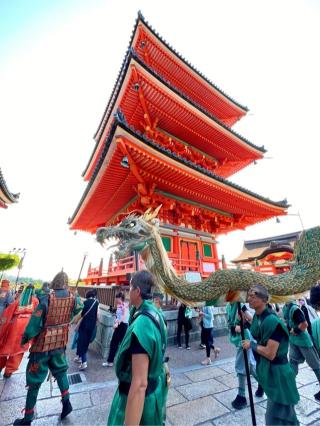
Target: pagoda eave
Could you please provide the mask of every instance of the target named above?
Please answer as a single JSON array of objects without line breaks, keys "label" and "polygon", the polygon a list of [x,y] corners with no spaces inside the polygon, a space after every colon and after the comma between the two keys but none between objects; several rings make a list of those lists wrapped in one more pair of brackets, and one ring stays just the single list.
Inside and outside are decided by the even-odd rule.
[{"label": "pagoda eave", "polygon": [[19,198],[19,194],[15,194],[9,191],[5,180],[2,173],[1,168],[0,170],[0,208],[6,208],[10,204],[17,203]]},{"label": "pagoda eave", "polygon": [[[179,223],[183,223],[184,218],[198,215],[197,205],[203,209],[204,221],[208,221],[209,227],[204,230],[214,228],[216,233],[227,232],[236,229],[242,229],[249,225],[277,216],[286,214],[284,205],[263,198],[206,171],[177,156],[170,155],[167,151],[133,131],[124,124],[119,122],[114,124],[94,174],[91,179],[80,203],[70,223],[71,229],[79,229],[95,232],[96,228],[116,219],[117,214],[133,209],[145,209],[149,206],[159,205],[167,201],[167,207],[164,211],[163,216],[164,222],[170,209],[174,209],[173,201],[178,202],[181,213]],[[175,222],[171,216],[166,219]],[[200,225],[202,220],[193,222]],[[219,226],[214,226],[213,219]]]},{"label": "pagoda eave", "polygon": [[[107,136],[115,114],[118,109],[122,111],[130,125],[149,135],[161,132],[173,134],[178,138],[177,145],[181,141],[209,154],[215,158],[217,162],[215,173],[224,177],[228,177],[255,161],[263,158],[264,149],[257,147],[247,140],[221,123],[194,104],[157,75],[145,64],[131,53],[127,59],[121,79],[111,103],[106,111],[102,131],[99,136],[88,164],[83,174],[85,181],[89,179],[94,169],[102,149],[103,143]],[[147,121],[144,128],[143,124],[149,114],[152,121],[157,120],[157,126],[152,130]]]}]

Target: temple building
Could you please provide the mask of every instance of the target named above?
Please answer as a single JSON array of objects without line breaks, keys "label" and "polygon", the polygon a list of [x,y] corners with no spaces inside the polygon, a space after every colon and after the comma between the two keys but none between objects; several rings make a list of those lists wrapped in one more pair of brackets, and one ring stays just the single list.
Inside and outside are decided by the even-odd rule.
[{"label": "temple building", "polygon": [[275,236],[262,239],[244,241],[244,243],[242,251],[238,257],[231,262],[242,267],[248,267],[253,270],[271,275],[278,274],[289,271],[291,266],[291,262],[295,243],[299,237],[300,232],[293,232],[293,233]]},{"label": "temple building", "polygon": [[[71,229],[94,233],[98,227],[117,224],[130,212],[143,213],[147,208],[162,205],[159,216],[163,241],[169,256],[178,273],[199,272],[203,278],[221,266],[216,247],[216,237],[264,221],[276,216],[286,215],[287,201],[276,202],[231,182],[228,178],[250,164],[262,159],[266,149],[255,145],[232,129],[233,125],[247,114],[248,109],[231,98],[199,72],[161,38],[139,14],[120,72],[95,135],[95,145],[83,174],[83,178],[88,184],[80,201],[69,221]],[[96,269],[90,266],[86,283],[125,283],[128,276],[137,266],[131,257],[120,262],[111,262],[104,271],[103,262]]]},{"label": "temple building", "polygon": [[5,180],[2,173],[1,168],[0,171],[0,208],[7,208],[10,204],[18,202],[19,196],[19,194],[17,194],[10,192],[8,188]]}]

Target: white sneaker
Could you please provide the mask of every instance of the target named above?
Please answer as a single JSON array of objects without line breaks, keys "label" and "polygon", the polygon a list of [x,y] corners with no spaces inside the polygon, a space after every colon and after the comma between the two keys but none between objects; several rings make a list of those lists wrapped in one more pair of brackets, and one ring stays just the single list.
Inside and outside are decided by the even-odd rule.
[{"label": "white sneaker", "polygon": [[82,361],[80,357],[78,356],[77,356],[72,360],[77,363],[81,363]]},{"label": "white sneaker", "polygon": [[211,363],[212,363],[210,358],[206,358],[205,360],[201,362],[201,365],[211,365]]},{"label": "white sneaker", "polygon": [[113,363],[107,362],[103,362],[102,365],[104,367],[113,367]]},{"label": "white sneaker", "polygon": [[85,363],[81,363],[79,367],[79,370],[85,370],[87,367],[87,362],[83,362]]}]

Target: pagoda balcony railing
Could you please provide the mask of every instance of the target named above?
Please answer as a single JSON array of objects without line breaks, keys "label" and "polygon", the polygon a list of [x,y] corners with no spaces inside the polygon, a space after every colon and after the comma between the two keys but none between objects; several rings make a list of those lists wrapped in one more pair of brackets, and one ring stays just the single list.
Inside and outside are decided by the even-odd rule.
[{"label": "pagoda balcony railing", "polygon": [[[135,261],[134,256],[131,256],[121,259],[116,262],[110,262],[110,263],[107,269],[105,268],[102,269],[98,267],[94,268],[91,267],[87,275],[87,279],[106,277],[114,277],[128,274],[136,271],[135,265]],[[175,270],[177,271],[178,275],[182,275],[187,272],[200,272],[204,276],[208,276],[214,270],[209,270],[206,267],[208,264],[213,266],[213,262],[208,262],[201,260],[180,259],[176,258],[169,257]],[[139,257],[139,270],[146,269],[143,260]]]}]

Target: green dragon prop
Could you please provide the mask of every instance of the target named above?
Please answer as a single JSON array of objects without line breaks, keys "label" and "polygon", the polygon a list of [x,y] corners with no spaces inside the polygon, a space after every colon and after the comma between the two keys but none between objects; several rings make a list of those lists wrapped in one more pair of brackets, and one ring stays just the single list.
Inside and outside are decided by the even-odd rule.
[{"label": "green dragon prop", "polygon": [[[159,232],[159,222],[156,218],[159,208],[152,213],[150,209],[142,216],[130,214],[117,226],[99,228],[96,233],[97,241],[103,244],[110,239],[117,239],[118,256],[122,257],[135,250],[139,250],[147,269],[156,276],[157,283],[160,289],[187,304],[198,302],[211,302],[215,301],[221,303],[225,300],[228,294],[237,293],[248,290],[252,286],[258,283],[264,285],[268,290],[274,302],[286,301],[307,291],[320,279],[320,226],[302,232],[294,248],[293,266],[289,272],[274,276],[270,276],[257,272],[242,270],[218,270],[202,281],[197,283],[190,283],[183,279],[178,277],[168,257]],[[226,299],[231,301],[230,297]]]}]

